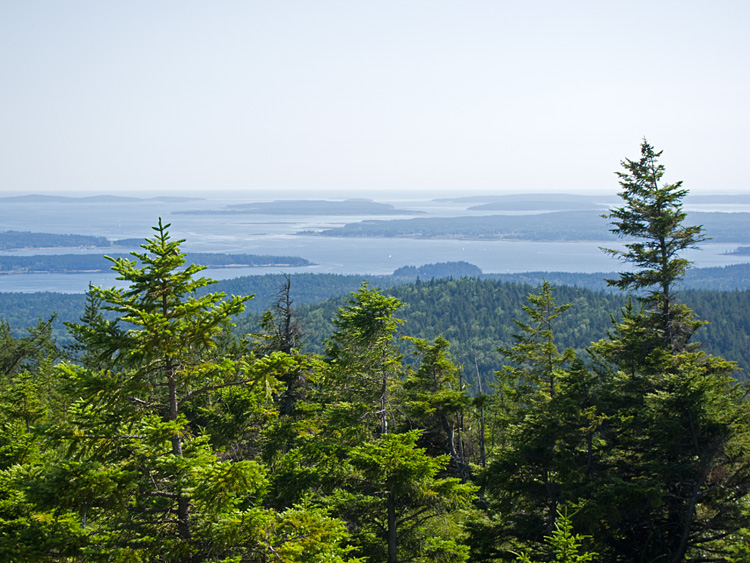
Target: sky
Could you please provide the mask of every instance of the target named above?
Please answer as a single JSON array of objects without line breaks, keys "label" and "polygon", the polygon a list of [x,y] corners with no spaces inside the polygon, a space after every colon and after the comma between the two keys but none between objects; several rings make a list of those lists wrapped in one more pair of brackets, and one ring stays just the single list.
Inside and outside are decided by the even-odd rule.
[{"label": "sky", "polygon": [[513,193],[530,192],[615,193],[622,158],[637,158],[643,137],[663,153],[667,182],[681,180],[692,193],[750,193],[747,170],[750,93],[750,3],[745,0],[518,1],[492,0],[240,0],[131,0],[124,2],[69,0],[0,0],[0,193],[155,191],[169,193],[203,190],[303,191],[313,194],[335,189],[354,195],[380,190],[406,190]]}]

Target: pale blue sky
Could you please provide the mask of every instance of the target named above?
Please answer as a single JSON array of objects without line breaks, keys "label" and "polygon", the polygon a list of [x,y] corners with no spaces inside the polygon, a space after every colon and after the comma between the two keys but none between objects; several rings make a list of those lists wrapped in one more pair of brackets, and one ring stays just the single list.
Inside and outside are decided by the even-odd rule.
[{"label": "pale blue sky", "polygon": [[620,159],[637,156],[643,135],[664,152],[668,180],[682,179],[694,193],[750,191],[746,167],[750,126],[749,2],[743,1],[501,1],[381,0],[149,1],[0,0],[0,192],[241,189],[254,190],[351,190],[352,195],[382,188],[509,192],[533,191],[614,192]]}]

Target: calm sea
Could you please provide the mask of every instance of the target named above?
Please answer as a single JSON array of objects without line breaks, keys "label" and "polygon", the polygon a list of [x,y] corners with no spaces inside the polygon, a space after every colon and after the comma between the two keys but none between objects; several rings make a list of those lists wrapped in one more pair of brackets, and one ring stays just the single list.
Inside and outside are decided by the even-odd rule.
[{"label": "calm sea", "polygon": [[[170,231],[174,239],[187,239],[183,246],[185,251],[261,254],[299,256],[316,264],[305,268],[252,268],[210,269],[204,274],[215,279],[224,279],[247,275],[287,272],[358,274],[389,274],[401,266],[461,260],[477,265],[486,273],[508,273],[532,271],[609,272],[623,268],[620,263],[604,254],[599,248],[603,245],[611,247],[613,243],[579,242],[475,241],[313,237],[293,234],[300,231],[333,227],[373,217],[353,216],[327,216],[178,214],[179,211],[220,209],[228,204],[277,199],[252,195],[242,197],[233,194],[229,197],[213,195],[204,199],[187,201],[142,200],[113,203],[38,203],[3,203],[0,207],[0,231],[8,230],[104,236],[111,240],[149,237],[159,217],[172,224]],[[24,274],[0,275],[0,291],[34,292],[39,291],[84,292],[89,284],[108,286],[117,285],[113,273],[90,274]],[[451,217],[471,214],[465,210],[471,204],[458,204],[411,197],[401,199],[391,198],[376,199],[399,208],[422,211],[426,217]],[[738,245],[710,244],[686,254],[696,267],[720,266],[750,261],[747,257],[729,256],[724,253]],[[127,253],[129,249],[62,249],[16,252],[12,254],[66,253]],[[377,216],[377,219],[408,218],[409,215]]]}]

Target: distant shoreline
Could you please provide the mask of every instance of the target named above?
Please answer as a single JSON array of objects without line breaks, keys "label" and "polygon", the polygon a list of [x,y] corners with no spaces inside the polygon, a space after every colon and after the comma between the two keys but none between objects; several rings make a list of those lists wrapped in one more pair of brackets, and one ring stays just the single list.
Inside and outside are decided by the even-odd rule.
[{"label": "distant shoreline", "polygon": [[[69,270],[0,270],[0,276],[7,275],[47,274],[73,274],[96,273],[110,273],[112,269],[95,269],[77,270],[71,269]],[[295,268],[316,266],[318,264],[310,263],[303,265],[298,265],[287,263],[270,263],[268,264],[238,264],[216,265],[205,266],[206,269],[221,269],[244,268],[285,268],[283,267]]]}]

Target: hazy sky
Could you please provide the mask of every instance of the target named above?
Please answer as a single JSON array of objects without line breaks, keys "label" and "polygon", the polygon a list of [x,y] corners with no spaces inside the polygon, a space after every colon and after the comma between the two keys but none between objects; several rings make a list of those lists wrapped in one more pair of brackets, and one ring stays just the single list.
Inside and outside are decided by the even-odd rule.
[{"label": "hazy sky", "polygon": [[616,171],[623,157],[637,158],[643,136],[664,153],[668,181],[682,179],[694,193],[750,191],[748,162],[750,123],[750,4],[747,0],[513,1],[370,0],[162,1],[0,0],[0,192],[232,189],[273,190],[386,189],[603,192],[617,191]]}]

